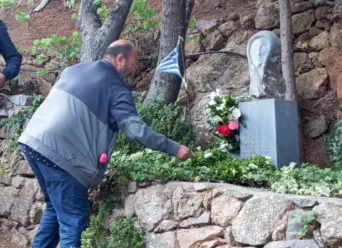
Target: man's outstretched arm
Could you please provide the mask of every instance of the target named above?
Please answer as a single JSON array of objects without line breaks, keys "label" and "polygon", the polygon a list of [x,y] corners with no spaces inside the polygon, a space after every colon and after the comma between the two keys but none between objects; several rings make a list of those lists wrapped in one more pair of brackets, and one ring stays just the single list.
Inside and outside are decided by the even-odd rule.
[{"label": "man's outstretched arm", "polygon": [[9,35],[7,31],[7,28],[5,24],[1,21],[0,22],[0,52],[2,55],[6,63],[6,66],[3,71],[0,72],[0,86],[4,86],[2,85],[7,81],[5,80],[10,80],[17,76],[20,70],[21,65],[22,61],[22,55],[18,52]]},{"label": "man's outstretched arm", "polygon": [[174,141],[161,134],[156,132],[145,123],[138,114],[136,110],[132,96],[128,90],[126,91],[124,91],[116,95],[114,100],[111,106],[111,113],[117,123],[119,127],[128,138],[151,149],[160,151],[177,157],[182,160],[186,160],[192,156],[192,152],[185,146],[181,145]]}]

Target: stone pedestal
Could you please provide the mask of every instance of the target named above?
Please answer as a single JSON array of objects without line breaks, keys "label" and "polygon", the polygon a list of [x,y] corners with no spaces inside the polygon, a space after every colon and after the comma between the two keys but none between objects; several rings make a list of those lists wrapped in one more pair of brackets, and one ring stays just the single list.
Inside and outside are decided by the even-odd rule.
[{"label": "stone pedestal", "polygon": [[279,99],[268,99],[264,100],[261,100],[249,102],[244,102],[240,103],[240,109],[242,113],[246,127],[241,126],[240,133],[240,154],[241,158],[246,158],[259,155],[269,156],[277,167],[277,168],[289,165],[289,163],[294,162],[300,165],[299,156],[298,126],[297,109],[297,104],[293,101],[287,101]]}]

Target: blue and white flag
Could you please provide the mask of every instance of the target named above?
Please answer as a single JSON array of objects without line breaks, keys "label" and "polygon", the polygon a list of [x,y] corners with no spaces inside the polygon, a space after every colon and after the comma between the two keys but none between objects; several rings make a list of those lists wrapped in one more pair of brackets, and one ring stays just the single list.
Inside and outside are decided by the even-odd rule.
[{"label": "blue and white flag", "polygon": [[184,39],[181,37],[180,36],[177,45],[161,62],[156,69],[158,71],[176,75],[180,77],[186,88],[187,88],[187,84],[186,84],[185,80],[182,75],[179,66],[179,49],[180,41]]}]

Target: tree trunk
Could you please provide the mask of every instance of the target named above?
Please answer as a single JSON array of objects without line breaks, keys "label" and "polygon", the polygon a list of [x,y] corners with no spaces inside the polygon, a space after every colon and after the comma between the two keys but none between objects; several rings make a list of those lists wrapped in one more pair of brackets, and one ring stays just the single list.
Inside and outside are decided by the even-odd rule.
[{"label": "tree trunk", "polygon": [[293,46],[291,12],[290,0],[279,0],[280,17],[281,39],[281,43],[282,65],[282,69],[284,80],[285,78],[286,88],[285,99],[290,100],[297,100],[297,95],[295,79],[294,71],[293,52]]},{"label": "tree trunk", "polygon": [[82,42],[80,54],[81,54],[81,61],[92,60],[96,60],[102,58],[106,48],[114,41],[119,38],[124,27],[125,22],[129,13],[133,0],[116,0],[115,4],[111,5],[109,11],[108,18],[102,23],[97,11],[98,6],[94,5],[92,0],[81,0],[81,3],[79,13],[79,19],[78,23]]},{"label": "tree trunk", "polygon": [[[294,70],[293,44],[292,20],[291,17],[291,5],[290,0],[279,0],[280,18],[280,26],[281,46],[282,70],[283,76],[285,80],[286,88],[285,99],[299,102],[298,101],[297,91]],[[299,103],[297,103],[298,108],[297,111],[298,120],[299,136],[299,148],[300,158],[303,162],[304,154],[304,142],[301,122],[300,113]]]},{"label": "tree trunk", "polygon": [[[194,0],[163,0],[163,9],[162,30],[160,42],[159,58],[158,63],[176,47],[178,40],[178,36],[185,38],[194,3]],[[177,99],[181,85],[181,80],[178,76],[156,71],[153,78],[151,87],[143,104],[154,102],[159,96],[164,97],[165,103],[174,103]],[[182,49],[184,49],[184,44],[182,44]]]}]

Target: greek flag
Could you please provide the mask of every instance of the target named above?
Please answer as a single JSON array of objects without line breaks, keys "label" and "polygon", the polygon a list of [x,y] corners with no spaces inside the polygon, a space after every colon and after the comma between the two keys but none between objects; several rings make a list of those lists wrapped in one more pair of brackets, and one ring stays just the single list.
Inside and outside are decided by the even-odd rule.
[{"label": "greek flag", "polygon": [[180,77],[186,89],[187,89],[187,84],[184,78],[181,73],[179,65],[179,50],[180,50],[181,56],[181,60],[183,68],[184,68],[184,55],[183,50],[179,48],[180,42],[180,41],[184,41],[182,37],[179,37],[177,45],[161,62],[156,69],[158,71],[176,75]]},{"label": "greek flag", "polygon": [[161,62],[156,69],[158,71],[176,75],[182,78],[182,77],[179,66],[179,52],[180,39],[183,39],[180,37],[177,44],[176,48],[173,49]]}]

